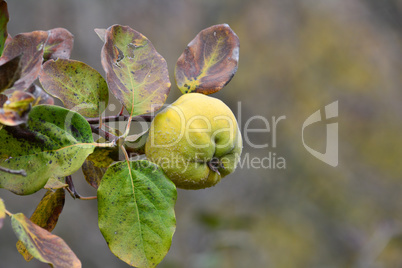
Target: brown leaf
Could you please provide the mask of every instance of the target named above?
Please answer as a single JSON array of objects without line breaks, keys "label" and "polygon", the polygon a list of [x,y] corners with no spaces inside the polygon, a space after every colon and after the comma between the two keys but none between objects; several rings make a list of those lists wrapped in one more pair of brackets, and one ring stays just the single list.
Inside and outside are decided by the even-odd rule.
[{"label": "brown leaf", "polygon": [[0,59],[0,65],[1,65],[16,57],[17,56],[22,54],[21,62],[22,68],[21,72],[21,76],[14,84],[12,88],[18,90],[25,90],[35,81],[38,76],[41,66],[43,59],[44,48],[46,41],[48,37],[48,32],[44,31],[33,31],[35,32],[23,33],[18,35],[11,39],[11,40],[4,49],[2,57]]},{"label": "brown leaf", "polygon": [[[64,189],[59,189],[55,191],[47,191],[45,195],[42,199],[39,204],[30,218],[32,222],[50,232],[53,230],[57,223],[59,216],[62,211],[64,205],[65,199],[65,194]],[[23,243],[19,240],[16,245],[18,250],[23,257],[26,261],[30,261],[33,257],[27,250]]]},{"label": "brown leaf", "polygon": [[21,62],[21,55],[19,55],[14,58],[6,62],[0,66],[0,92],[1,92],[13,86],[13,85],[21,76],[22,65]]},{"label": "brown leaf", "polygon": [[81,268],[81,262],[64,241],[59,237],[38,226],[28,219],[25,215],[18,213],[11,216],[13,230],[18,238],[26,247],[29,253],[42,262],[48,263],[54,267],[61,268]]},{"label": "brown leaf", "polygon": [[53,105],[54,103],[54,99],[48,94],[40,87],[34,84],[33,84],[25,91],[31,93],[35,98],[35,100],[33,104],[33,106],[43,104]]},{"label": "brown leaf", "polygon": [[63,28],[56,28],[48,31],[49,37],[45,45],[43,58],[46,61],[50,59],[55,59],[59,58],[64,59],[69,59],[72,51],[74,39],[73,35],[67,30]]},{"label": "brown leaf", "polygon": [[102,167],[96,166],[94,162],[90,160],[86,159],[88,160],[85,160],[82,166],[82,170],[84,174],[85,178],[88,183],[89,184],[96,189],[99,187],[101,180],[107,169],[106,167]]},{"label": "brown leaf", "polygon": [[16,126],[24,123],[27,122],[28,118],[27,113],[22,115],[19,115],[17,111],[5,109],[0,109],[0,124],[8,126]]},{"label": "brown leaf", "polygon": [[176,83],[179,89],[184,93],[196,92],[206,94],[211,94],[220,90],[229,82],[237,71],[239,54],[239,40],[237,36],[227,24],[220,24],[204,29],[190,42],[185,50],[176,63],[175,74]]},{"label": "brown leaf", "polygon": [[6,95],[2,94],[0,94],[0,106],[1,108],[8,99],[8,97]]}]

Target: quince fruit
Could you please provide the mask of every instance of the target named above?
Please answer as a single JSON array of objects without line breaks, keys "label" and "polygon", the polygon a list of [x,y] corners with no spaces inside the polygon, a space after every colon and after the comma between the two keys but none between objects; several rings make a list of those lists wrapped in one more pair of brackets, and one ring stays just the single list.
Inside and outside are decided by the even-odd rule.
[{"label": "quince fruit", "polygon": [[161,167],[169,178],[180,188],[189,189],[200,189],[215,186],[221,179],[234,171],[239,161],[242,148],[242,137],[235,116],[228,106],[218,99],[198,93],[188,93],[183,95],[156,116],[151,124],[147,141],[145,147],[145,152],[148,159]]}]

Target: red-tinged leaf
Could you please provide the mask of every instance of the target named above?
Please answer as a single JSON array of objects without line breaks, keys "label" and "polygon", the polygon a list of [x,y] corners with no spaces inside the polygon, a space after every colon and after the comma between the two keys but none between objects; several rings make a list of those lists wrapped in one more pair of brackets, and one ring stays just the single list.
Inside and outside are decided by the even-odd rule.
[{"label": "red-tinged leaf", "polygon": [[4,48],[5,48],[12,39],[12,37],[8,32],[8,35],[5,41]]},{"label": "red-tinged leaf", "polygon": [[0,66],[0,92],[1,92],[13,86],[13,85],[21,76],[22,65],[21,62],[21,55],[19,55],[14,58],[6,62]]},{"label": "red-tinged leaf", "polygon": [[38,226],[29,220],[27,217],[20,213],[11,216],[12,227],[19,240],[24,244],[30,254],[41,262],[47,263],[54,267],[61,268],[77,268],[81,267],[81,262],[74,253],[63,240],[59,237]]},{"label": "red-tinged leaf", "polygon": [[220,24],[204,29],[190,42],[185,50],[176,63],[175,74],[176,84],[183,94],[193,92],[207,94],[211,94],[220,90],[229,82],[237,71],[239,54],[239,40],[237,36],[227,24]]},{"label": "red-tinged leaf", "polygon": [[108,90],[106,82],[102,76],[94,69],[85,63],[78,61],[66,59],[57,59],[56,61],[50,60],[43,64],[42,70],[40,74],[40,81],[44,89],[53,96],[59,98],[68,109],[76,111],[85,116],[90,117],[95,117],[102,113],[108,102]]},{"label": "red-tinged leaf", "polygon": [[[55,191],[47,191],[35,210],[30,219],[33,223],[46,230],[50,232],[53,230],[57,223],[59,216],[63,209],[65,200],[65,194],[64,189],[59,189]],[[33,257],[27,250],[23,243],[20,241],[18,241],[16,246],[21,255],[23,256],[26,261],[30,261]]]},{"label": "red-tinged leaf", "polygon": [[8,126],[16,126],[24,123],[27,122],[28,118],[27,114],[19,115],[17,111],[5,109],[0,109],[0,124]]},{"label": "red-tinged leaf", "polygon": [[127,26],[114,25],[107,29],[105,39],[106,40],[101,53],[102,61],[102,65],[106,73],[106,78],[109,88],[116,97],[124,106],[132,116],[148,113],[160,109],[164,103],[170,90],[170,83],[166,61],[155,49],[149,40],[143,35]]},{"label": "red-tinged leaf", "polygon": [[35,99],[33,95],[27,92],[16,90],[18,91],[14,91],[7,101],[4,103],[3,108],[4,109],[12,110],[17,112],[21,115],[30,109],[30,103],[34,101]]},{"label": "red-tinged leaf", "polygon": [[35,97],[35,100],[32,105],[34,106],[42,104],[54,105],[54,99],[41,88],[38,86],[34,84],[33,84],[25,91],[31,94]]},{"label": "red-tinged leaf", "polygon": [[71,54],[72,48],[73,48],[74,36],[67,30],[63,28],[56,28],[48,31],[49,37],[45,45],[43,58],[46,61],[50,59],[54,59],[54,60],[58,58],[63,59],[69,59]]},{"label": "red-tinged leaf", "polygon": [[4,102],[0,111],[0,123],[4,125],[11,126],[15,126],[27,122],[28,116],[27,118],[27,113],[30,109],[30,104],[34,99],[33,95],[29,93],[22,91],[16,90],[18,91],[14,91],[7,101]]},{"label": "red-tinged leaf", "polygon": [[0,56],[1,56],[4,49],[6,40],[8,36],[7,29],[7,25],[9,20],[9,16],[7,4],[4,0],[0,0]]},{"label": "red-tinged leaf", "polygon": [[8,97],[6,95],[2,94],[0,94],[0,106],[1,108],[8,99]]},{"label": "red-tinged leaf", "polygon": [[35,81],[38,76],[43,59],[44,46],[48,37],[48,32],[44,31],[35,31],[33,32],[20,34],[11,39],[11,40],[7,45],[0,60],[0,65],[1,65],[14,58],[17,56],[22,54],[21,62],[22,68],[21,72],[21,76],[14,84],[12,88],[18,90],[25,90]]},{"label": "red-tinged leaf", "polygon": [[5,206],[3,201],[0,197],[0,229],[2,228],[4,219],[6,216],[5,210]]},{"label": "red-tinged leaf", "polygon": [[94,29],[94,30],[98,36],[101,40],[103,42],[105,42],[106,34],[107,29],[103,29],[98,28]]}]

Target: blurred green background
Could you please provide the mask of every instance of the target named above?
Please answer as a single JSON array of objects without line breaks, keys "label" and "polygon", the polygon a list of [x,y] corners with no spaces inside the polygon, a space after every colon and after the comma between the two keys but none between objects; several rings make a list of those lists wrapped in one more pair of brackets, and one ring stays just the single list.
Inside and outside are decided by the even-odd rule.
[{"label": "blurred green background", "polygon": [[[240,59],[237,74],[223,90],[213,96],[221,99],[233,109],[243,130],[248,120],[256,115],[269,119],[287,116],[277,124],[276,147],[272,143],[272,133],[252,133],[247,136],[252,144],[245,144],[243,156],[250,160],[214,188],[196,191],[179,190],[176,208],[177,228],[170,251],[159,267],[195,268],[264,267],[282,268],[295,267],[402,267],[402,82],[402,0],[254,0],[250,1],[232,0],[114,0],[68,0],[62,1],[40,0],[9,0],[10,21],[8,26],[10,34],[63,27],[74,33],[75,41],[72,58],[86,62],[104,75],[100,62],[101,42],[93,30],[117,24],[128,25],[147,36],[167,61],[173,85],[167,103],[173,102],[181,93],[174,85],[173,71],[176,61],[188,43],[201,30],[214,24],[228,23],[240,38]],[[67,197],[65,207],[54,233],[62,237],[82,261],[84,267],[129,267],[110,252],[97,226],[97,201],[80,201]],[[303,146],[301,133],[304,120],[317,110],[334,101],[339,102],[339,116],[335,121],[339,123],[339,166],[332,167],[310,155]],[[15,249],[16,240],[8,218],[0,234],[0,267],[49,267],[35,260],[27,264]],[[10,211],[31,214],[43,195],[42,191],[31,196],[19,197],[0,188],[0,194]],[[305,132],[305,142],[317,151],[325,152],[326,124],[322,122],[310,126]],[[285,159],[286,169],[249,166],[251,159],[262,159],[270,154]],[[76,187],[82,195],[96,195],[94,191],[78,172],[74,177]],[[263,120],[255,119],[250,122],[249,128],[265,128]],[[254,148],[253,144],[267,144],[268,148]]]}]

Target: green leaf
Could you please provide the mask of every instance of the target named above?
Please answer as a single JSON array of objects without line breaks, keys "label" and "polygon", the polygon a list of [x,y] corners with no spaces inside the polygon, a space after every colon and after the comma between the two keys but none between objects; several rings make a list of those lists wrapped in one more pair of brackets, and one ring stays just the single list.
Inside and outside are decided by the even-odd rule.
[{"label": "green leaf", "polygon": [[229,82],[237,71],[239,54],[239,40],[237,36],[227,24],[221,24],[212,26],[203,30],[190,42],[185,50],[176,63],[175,74],[176,84],[183,94],[193,92],[207,94],[211,94],[220,90]]},{"label": "green leaf", "polygon": [[21,66],[22,66],[20,78],[13,84],[12,88],[18,90],[24,90],[31,86],[31,85],[37,78],[42,65],[44,49],[45,44],[48,37],[48,32],[44,31],[34,31],[32,32],[19,34],[10,40],[4,50],[1,58],[0,59],[0,65],[1,65],[20,55],[21,55]]},{"label": "green leaf", "polygon": [[52,59],[67,59],[70,57],[73,46],[74,37],[69,31],[63,28],[55,28],[48,31],[49,37],[45,44],[43,57],[45,61]]},{"label": "green leaf", "polygon": [[84,63],[79,61],[64,59],[59,59],[55,61],[50,60],[45,63],[40,74],[40,81],[45,91],[61,100],[66,108],[76,111],[85,116],[90,117],[96,117],[103,112],[107,105],[108,101],[108,90],[106,82],[100,74],[96,70]]},{"label": "green leaf", "polygon": [[[63,209],[65,200],[65,194],[64,189],[59,189],[55,191],[47,191],[30,218],[31,221],[40,227],[50,232],[53,230],[57,223],[59,216]],[[26,261],[30,261],[33,257],[27,250],[23,243],[21,241],[17,241],[17,249]]]},{"label": "green leaf", "polygon": [[141,161],[119,162],[110,166],[103,178],[98,189],[98,217],[99,227],[111,251],[122,260],[132,266],[141,268],[146,267],[154,267],[162,260],[169,250],[176,223],[174,210],[177,194],[174,184],[169,180],[158,166],[146,160]]},{"label": "green leaf", "polygon": [[169,80],[167,65],[165,60],[155,49],[149,40],[143,35],[127,26],[114,25],[107,29],[105,39],[106,40],[101,53],[102,65],[106,73],[106,79],[110,90],[124,106],[132,116],[134,116],[156,111],[162,107],[166,100],[169,92],[171,84]]},{"label": "green leaf", "polygon": [[5,219],[6,215],[5,210],[5,206],[3,201],[0,197],[0,229],[2,228],[4,219]]},{"label": "green leaf", "polygon": [[32,108],[29,117],[26,128],[18,127],[4,127],[0,132],[0,166],[11,169],[23,169],[28,173],[26,177],[13,174],[4,173],[0,173],[0,188],[5,188],[17,194],[24,195],[31,194],[42,188],[50,177],[62,177],[70,175],[79,169],[88,155],[93,152],[95,145],[89,124],[82,116],[75,112],[70,111],[61,107],[44,105],[39,105]]},{"label": "green leaf", "polygon": [[9,16],[7,4],[4,0],[0,0],[0,56],[1,56],[4,49],[5,42],[8,36],[7,27],[8,22],[9,20]]},{"label": "green leaf", "polygon": [[30,254],[37,259],[42,262],[50,264],[52,267],[63,268],[81,268],[81,263],[75,254],[61,238],[53,234],[31,222],[27,217],[20,213],[11,216],[12,227],[19,240],[24,244]]}]

